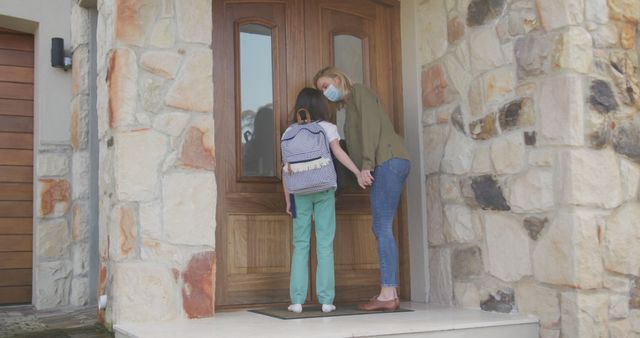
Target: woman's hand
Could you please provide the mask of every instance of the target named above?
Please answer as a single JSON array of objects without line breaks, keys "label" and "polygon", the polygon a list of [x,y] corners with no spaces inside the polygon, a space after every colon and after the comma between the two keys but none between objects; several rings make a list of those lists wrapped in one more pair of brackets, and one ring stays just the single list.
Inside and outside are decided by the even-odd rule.
[{"label": "woman's hand", "polygon": [[289,199],[287,197],[286,202],[286,213],[290,216],[292,216],[291,207]]},{"label": "woman's hand", "polygon": [[371,174],[371,170],[366,169],[362,169],[360,173],[360,177],[358,181],[359,181],[359,183],[361,178],[365,186],[371,186],[373,183],[374,179],[372,175]]}]

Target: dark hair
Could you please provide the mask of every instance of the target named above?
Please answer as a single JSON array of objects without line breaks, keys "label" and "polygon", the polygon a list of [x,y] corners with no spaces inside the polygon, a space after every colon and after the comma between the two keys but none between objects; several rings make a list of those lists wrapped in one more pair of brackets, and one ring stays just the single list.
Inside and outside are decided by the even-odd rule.
[{"label": "dark hair", "polygon": [[311,120],[326,121],[330,120],[330,113],[327,99],[323,95],[322,91],[314,88],[306,87],[299,92],[296,101],[292,122],[297,122],[297,112],[301,109],[306,109],[311,115]]}]

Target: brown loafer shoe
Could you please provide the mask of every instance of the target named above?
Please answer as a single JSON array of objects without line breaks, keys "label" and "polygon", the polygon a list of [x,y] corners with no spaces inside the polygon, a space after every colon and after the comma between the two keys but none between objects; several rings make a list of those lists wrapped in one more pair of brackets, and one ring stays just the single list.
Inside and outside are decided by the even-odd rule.
[{"label": "brown loafer shoe", "polygon": [[365,311],[394,311],[398,309],[400,302],[398,298],[392,299],[394,300],[382,301],[378,300],[376,295],[370,299],[368,303],[360,304],[356,307],[360,310]]}]

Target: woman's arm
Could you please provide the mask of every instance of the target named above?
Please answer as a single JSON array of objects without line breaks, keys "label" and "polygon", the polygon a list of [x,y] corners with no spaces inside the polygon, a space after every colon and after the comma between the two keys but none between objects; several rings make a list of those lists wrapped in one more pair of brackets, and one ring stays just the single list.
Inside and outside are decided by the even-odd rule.
[{"label": "woman's arm", "polygon": [[362,90],[358,90],[353,99],[359,115],[357,120],[360,124],[360,136],[362,151],[362,170],[373,170],[375,165],[376,149],[378,145],[381,126],[380,118],[381,114],[386,114],[377,97],[372,91],[365,87],[359,86]]},{"label": "woman's arm", "polygon": [[334,140],[330,142],[330,146],[333,153],[336,158],[348,169],[357,177],[358,183],[361,188],[365,189],[365,184],[361,176],[361,174],[357,167],[350,158],[344,151],[341,147],[338,139],[334,139]]}]

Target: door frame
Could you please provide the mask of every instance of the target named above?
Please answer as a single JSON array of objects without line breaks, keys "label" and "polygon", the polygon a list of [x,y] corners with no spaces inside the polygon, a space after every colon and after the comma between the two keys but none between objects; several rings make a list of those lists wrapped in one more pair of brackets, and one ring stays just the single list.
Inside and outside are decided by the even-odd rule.
[{"label": "door frame", "polygon": [[[402,87],[396,86],[395,94],[399,99],[395,106],[400,108],[400,113],[396,119],[402,126],[401,130],[411,157],[412,169],[407,181],[407,187],[403,195],[403,208],[400,216],[404,218],[405,228],[403,238],[398,239],[404,243],[402,255],[409,265],[406,269],[409,276],[410,294],[410,301],[428,302],[429,284],[427,226],[425,179],[424,175],[423,152],[423,141],[420,84],[420,76],[421,68],[419,64],[416,24],[418,0],[370,0],[390,6],[396,6],[397,24],[391,35],[401,40],[400,48],[391,52],[394,63],[394,83],[401,83]],[[216,206],[216,220],[221,210]],[[213,35],[218,34],[214,25]],[[216,241],[220,240],[217,235],[216,230]],[[225,254],[217,251],[217,255]]]}]

